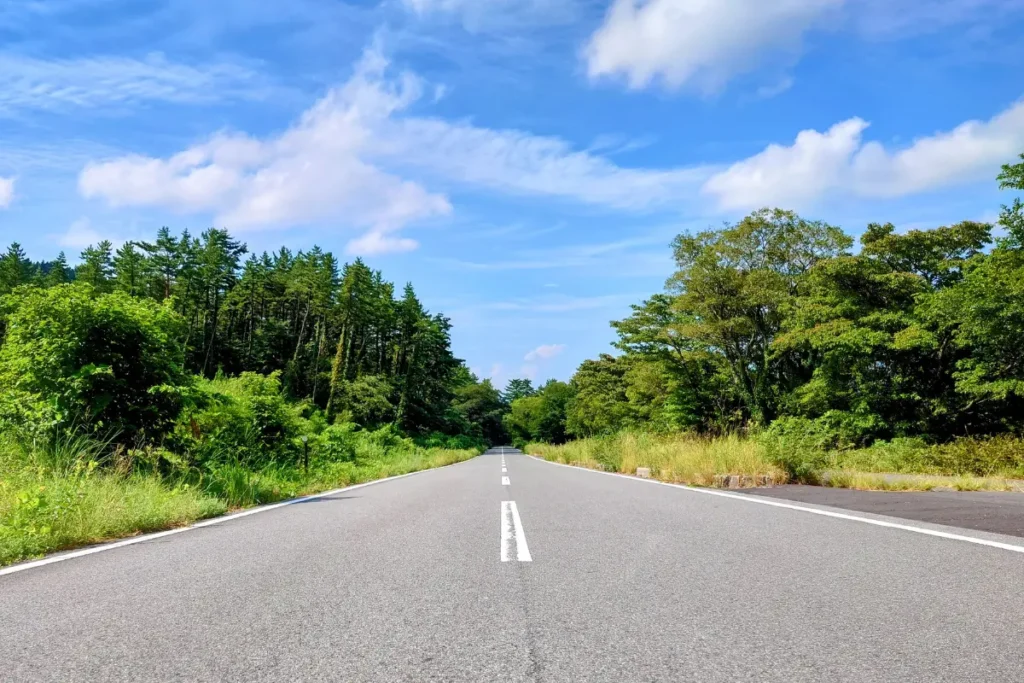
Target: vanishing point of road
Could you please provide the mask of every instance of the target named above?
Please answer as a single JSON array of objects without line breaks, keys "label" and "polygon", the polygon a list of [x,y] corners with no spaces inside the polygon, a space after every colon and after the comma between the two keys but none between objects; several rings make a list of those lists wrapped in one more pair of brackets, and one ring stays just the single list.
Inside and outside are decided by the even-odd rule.
[{"label": "vanishing point of road", "polygon": [[0,570],[0,681],[765,681],[1024,681],[1024,539],[761,496],[700,491],[550,464],[509,449],[496,449],[465,463],[354,488],[251,514],[51,562]]}]

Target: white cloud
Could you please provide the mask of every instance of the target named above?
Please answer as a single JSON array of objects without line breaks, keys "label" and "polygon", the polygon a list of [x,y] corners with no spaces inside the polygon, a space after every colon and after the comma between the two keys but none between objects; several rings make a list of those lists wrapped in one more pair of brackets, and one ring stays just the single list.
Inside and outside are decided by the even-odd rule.
[{"label": "white cloud", "polygon": [[155,205],[186,213],[214,212],[218,223],[233,229],[242,229],[310,223],[334,217],[370,231],[349,247],[367,254],[415,248],[413,241],[385,237],[410,222],[450,212],[448,199],[376,167],[366,159],[377,125],[397,110],[406,107],[421,94],[420,82],[410,74],[403,74],[394,84],[381,81],[386,62],[376,53],[368,52],[348,82],[332,91],[307,111],[293,127],[276,137],[263,140],[240,134],[221,134],[167,159],[131,156],[85,166],[78,183],[83,196],[105,198],[113,206]]},{"label": "white cloud", "polygon": [[92,57],[57,60],[45,60],[11,54],[0,55],[0,113],[23,109],[50,110],[124,105],[149,101],[196,104],[233,99],[259,98],[265,96],[268,90],[259,74],[243,66],[227,63],[218,63],[196,66],[172,62],[158,52],[143,59],[123,57]]},{"label": "white cloud", "polygon": [[13,201],[14,197],[14,189],[15,179],[12,177],[0,177],[0,209],[5,209],[9,207]]},{"label": "white cloud", "polygon": [[535,365],[525,364],[521,366],[519,373],[520,377],[527,379],[531,381],[535,381],[539,373],[539,368]]},{"label": "white cloud", "polygon": [[429,180],[446,181],[513,194],[546,196],[624,210],[642,210],[655,206],[680,205],[694,195],[708,173],[701,169],[624,169],[602,156],[575,150],[563,140],[512,130],[492,130],[463,123],[405,115],[409,106],[421,99],[426,89],[420,79],[407,71],[396,78],[386,78],[387,61],[372,49],[365,54],[351,79],[328,93],[287,130],[277,136],[261,139],[241,133],[220,133],[167,159],[133,155],[87,164],[79,177],[79,189],[86,198],[100,198],[115,206],[159,206],[183,213],[213,214],[216,223],[234,230],[341,221],[368,231],[348,246],[354,252],[408,251],[416,246],[412,240],[393,237],[394,232],[417,221],[450,213],[452,207],[444,195],[429,191],[421,182],[399,177],[415,173]]},{"label": "white cloud", "polygon": [[402,0],[405,6],[420,17],[429,17],[454,18],[460,21],[464,28],[472,32],[508,30],[543,24],[567,23],[578,15],[576,0]]},{"label": "white cloud", "polygon": [[590,77],[624,76],[631,88],[643,88],[660,79],[670,88],[690,84],[705,91],[718,89],[732,76],[752,69],[773,52],[792,58],[799,52],[802,36],[830,12],[842,6],[843,0],[615,0],[598,30],[594,33],[584,51]]},{"label": "white cloud", "polygon": [[547,360],[553,358],[561,353],[565,350],[566,345],[562,344],[550,344],[539,346],[525,355],[524,360],[529,363],[535,362],[539,360]]},{"label": "white cloud", "polygon": [[761,86],[756,91],[756,97],[760,99],[769,99],[777,96],[789,90],[794,84],[794,79],[790,76],[786,76],[779,81],[770,85]]},{"label": "white cloud", "polygon": [[434,119],[417,118],[398,121],[381,135],[381,152],[400,159],[402,163],[423,167],[438,175],[459,182],[514,194],[548,196],[619,209],[642,210],[655,205],[679,202],[682,195],[695,189],[707,173],[701,168],[657,169],[633,169],[621,167],[605,157],[574,149],[566,142],[558,138],[538,136],[516,130],[494,130]]},{"label": "white cloud", "polygon": [[347,253],[354,255],[366,256],[390,253],[398,253],[412,251],[418,248],[418,242],[410,238],[392,237],[378,231],[371,231],[360,237],[349,242],[347,246]]},{"label": "white cloud", "polygon": [[76,249],[82,249],[97,244],[106,238],[115,246],[123,245],[124,240],[102,235],[94,228],[90,220],[85,216],[74,221],[63,234],[53,235],[60,246]]},{"label": "white cloud", "polygon": [[1024,101],[1020,101],[988,121],[968,121],[949,131],[917,139],[908,147],[892,150],[875,141],[863,142],[863,134],[869,125],[857,117],[837,124],[824,133],[812,130],[801,131],[791,146],[771,145],[759,154],[737,163],[710,178],[703,187],[703,192],[716,198],[721,209],[731,210],[776,205],[798,208],[830,194],[844,194],[865,197],[896,197],[994,177],[1000,165],[1013,158],[1024,146]]}]

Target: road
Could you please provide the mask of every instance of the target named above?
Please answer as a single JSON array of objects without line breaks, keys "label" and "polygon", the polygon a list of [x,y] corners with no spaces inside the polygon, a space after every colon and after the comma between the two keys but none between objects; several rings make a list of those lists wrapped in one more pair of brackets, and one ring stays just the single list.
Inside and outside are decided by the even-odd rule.
[{"label": "road", "polygon": [[[0,679],[7,681],[970,681],[1024,681],[1024,556],[1020,539],[857,513],[863,520],[822,515],[765,497],[716,495],[546,463],[517,453],[496,451],[467,462],[159,538],[0,576]],[[996,544],[991,546],[868,522],[874,521],[961,534]]]}]

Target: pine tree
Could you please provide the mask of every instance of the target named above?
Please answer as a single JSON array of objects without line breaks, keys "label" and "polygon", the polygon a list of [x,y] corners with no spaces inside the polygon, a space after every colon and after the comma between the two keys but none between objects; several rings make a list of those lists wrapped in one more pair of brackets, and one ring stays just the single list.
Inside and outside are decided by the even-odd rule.
[{"label": "pine tree", "polygon": [[82,263],[77,267],[76,279],[91,285],[99,292],[109,292],[112,288],[113,263],[111,254],[112,250],[111,241],[103,240],[96,247],[90,246],[81,253]]},{"label": "pine tree", "polygon": [[19,243],[15,242],[9,246],[7,251],[0,259],[0,294],[5,294],[17,287],[30,281],[32,277],[33,269],[31,264]]}]

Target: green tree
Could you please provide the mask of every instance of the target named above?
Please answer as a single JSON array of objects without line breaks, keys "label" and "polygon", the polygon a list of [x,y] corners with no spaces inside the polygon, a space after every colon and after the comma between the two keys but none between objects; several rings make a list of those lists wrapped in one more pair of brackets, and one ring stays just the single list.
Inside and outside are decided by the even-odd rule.
[{"label": "green tree", "polygon": [[122,291],[132,296],[140,295],[145,293],[149,272],[149,263],[144,253],[138,251],[133,243],[127,241],[117,251],[113,259],[114,283],[115,289]]},{"label": "green tree", "polygon": [[0,295],[8,293],[17,287],[31,281],[33,273],[32,265],[19,243],[14,242],[9,247],[6,253],[0,257]]},{"label": "green tree", "polygon": [[598,360],[588,360],[583,362],[571,380],[574,396],[567,406],[566,429],[568,433],[578,437],[586,437],[615,433],[629,424],[630,412],[625,380],[626,366],[621,360],[603,353]]},{"label": "green tree", "polygon": [[8,332],[0,351],[0,419],[9,425],[44,432],[52,428],[81,428],[109,434],[128,444],[141,437],[154,439],[167,430],[178,413],[188,380],[183,366],[184,356],[180,318],[167,307],[120,293],[97,295],[90,285],[63,285],[45,289],[25,289],[8,302]]},{"label": "green tree", "polygon": [[684,329],[685,335],[703,347],[722,354],[749,414],[756,423],[767,424],[776,416],[780,397],[805,378],[799,360],[787,355],[772,353],[772,345],[781,327],[786,310],[791,306],[800,282],[816,262],[840,255],[850,246],[851,240],[837,228],[820,222],[807,221],[788,211],[763,209],[724,229],[677,237],[673,245],[678,270],[668,284],[677,295],[675,306],[688,321]]},{"label": "green tree", "polygon": [[530,379],[526,378],[515,378],[509,380],[503,393],[503,397],[506,402],[511,405],[515,401],[521,398],[532,396],[535,392]]},{"label": "green tree", "polygon": [[72,272],[68,265],[65,254],[62,250],[56,259],[52,262],[48,264],[48,268],[42,282],[47,286],[57,286],[71,281],[72,277]]},{"label": "green tree", "polygon": [[485,439],[491,446],[507,442],[508,437],[505,431],[502,419],[507,407],[498,390],[494,387],[488,378],[480,382],[474,382],[455,388],[452,403],[453,408],[469,425],[475,425],[475,429],[479,431],[478,435]]},{"label": "green tree", "polygon": [[87,247],[81,254],[81,263],[76,270],[76,280],[90,285],[98,292],[103,293],[112,291],[112,284],[111,280],[113,275],[112,248],[111,241],[103,240],[98,245]]}]

